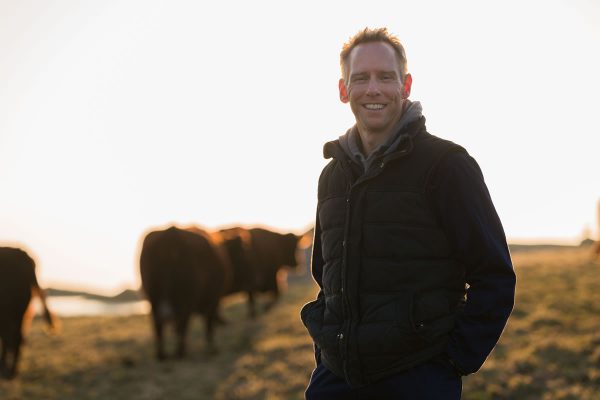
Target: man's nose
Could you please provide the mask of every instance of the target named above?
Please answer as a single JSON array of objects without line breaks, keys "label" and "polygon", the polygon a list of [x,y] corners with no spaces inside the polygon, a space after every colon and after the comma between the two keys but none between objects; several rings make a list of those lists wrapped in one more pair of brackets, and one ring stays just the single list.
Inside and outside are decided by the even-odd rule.
[{"label": "man's nose", "polygon": [[371,78],[368,83],[367,88],[366,94],[371,96],[380,94],[379,84],[377,81],[377,79]]}]

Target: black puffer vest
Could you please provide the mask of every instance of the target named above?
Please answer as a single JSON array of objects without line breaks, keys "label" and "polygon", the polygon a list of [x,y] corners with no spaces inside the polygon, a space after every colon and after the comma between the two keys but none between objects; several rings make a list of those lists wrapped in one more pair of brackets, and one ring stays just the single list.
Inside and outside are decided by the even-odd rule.
[{"label": "black puffer vest", "polygon": [[353,386],[368,384],[421,363],[443,352],[450,332],[454,325],[454,316],[465,295],[464,268],[454,260],[449,244],[428,202],[428,179],[442,158],[450,152],[466,150],[455,144],[426,133],[424,117],[408,126],[396,151],[383,157],[363,174],[356,174],[350,160],[337,141],[327,143],[324,148],[325,158],[334,157],[321,174],[318,190],[318,216],[321,232],[322,254],[324,262],[322,277],[323,288],[317,299],[304,307],[301,313],[303,321],[321,352],[321,360],[326,367]]}]

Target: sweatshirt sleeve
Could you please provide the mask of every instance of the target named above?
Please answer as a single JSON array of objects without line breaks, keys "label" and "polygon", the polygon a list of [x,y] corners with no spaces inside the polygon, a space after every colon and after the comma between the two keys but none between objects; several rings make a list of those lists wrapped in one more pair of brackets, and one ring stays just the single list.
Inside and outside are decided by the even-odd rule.
[{"label": "sweatshirt sleeve", "polygon": [[451,153],[441,161],[431,181],[431,198],[433,209],[453,249],[455,257],[465,268],[465,275],[467,286],[466,303],[459,313],[447,347],[447,354],[451,361],[463,375],[475,372],[481,367],[499,339],[514,305],[516,278],[502,225],[493,204],[481,171],[475,160],[466,153]]}]

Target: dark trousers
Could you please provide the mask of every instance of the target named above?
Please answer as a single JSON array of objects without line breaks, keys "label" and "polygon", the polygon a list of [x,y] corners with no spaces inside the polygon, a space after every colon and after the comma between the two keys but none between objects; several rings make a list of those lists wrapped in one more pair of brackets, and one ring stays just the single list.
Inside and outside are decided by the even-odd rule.
[{"label": "dark trousers", "polygon": [[320,363],[313,372],[308,386],[305,393],[305,400],[451,400],[457,400],[461,398],[462,386],[462,380],[454,368],[448,361],[441,358],[437,358],[372,384],[357,388],[351,388],[343,379],[336,376]]}]

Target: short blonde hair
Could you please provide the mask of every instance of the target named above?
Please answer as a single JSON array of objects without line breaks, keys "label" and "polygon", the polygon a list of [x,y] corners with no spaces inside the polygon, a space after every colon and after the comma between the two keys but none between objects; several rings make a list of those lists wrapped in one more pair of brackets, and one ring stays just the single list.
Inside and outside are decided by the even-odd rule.
[{"label": "short blonde hair", "polygon": [[389,33],[386,28],[379,28],[371,29],[367,27],[354,35],[343,45],[340,55],[340,65],[343,79],[347,83],[349,78],[348,61],[351,51],[357,46],[364,43],[377,42],[382,42],[390,44],[394,50],[397,56],[401,77],[401,81],[404,82],[404,79],[408,72],[407,61],[404,48],[400,41],[396,36]]}]

